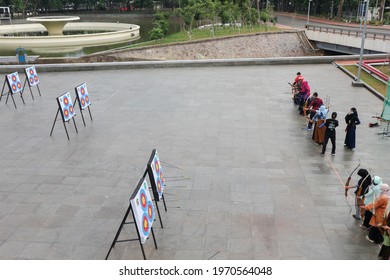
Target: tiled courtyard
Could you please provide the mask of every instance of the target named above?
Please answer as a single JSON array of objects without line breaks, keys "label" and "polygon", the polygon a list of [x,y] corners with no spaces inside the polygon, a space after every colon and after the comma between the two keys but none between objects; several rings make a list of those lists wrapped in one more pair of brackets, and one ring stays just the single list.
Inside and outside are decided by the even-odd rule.
[{"label": "tiled courtyard", "polygon": [[[0,104],[0,259],[104,259],[129,204],[129,199],[144,171],[152,149],[157,148],[167,180],[165,195],[168,211],[162,213],[163,229],[157,219],[153,225],[158,247],[156,251],[150,239],[145,245],[147,259],[326,259],[375,259],[380,247],[365,240],[365,235],[352,218],[344,194],[343,183],[360,160],[362,166],[388,183],[388,155],[390,139],[377,134],[381,128],[369,128],[368,123],[376,121],[371,116],[381,113],[383,102],[363,88],[352,88],[350,78],[330,64],[313,65],[212,67],[64,72],[43,73],[37,66],[42,97],[34,90],[35,101],[25,92],[26,106],[16,94],[17,111],[10,100],[6,106],[4,96]],[[293,80],[297,71],[301,72],[321,98],[330,97],[330,110],[338,112],[341,126],[337,129],[337,148],[335,156],[320,157],[320,148],[311,140],[311,134],[303,129],[306,122],[292,102],[288,82]],[[68,126],[70,141],[68,141],[61,121],[56,121],[53,136],[49,136],[57,110],[56,97],[68,91],[75,97],[74,86],[87,82],[91,98],[92,123],[86,111],[86,128],[82,122],[80,112],[76,110],[77,135],[71,122]],[[357,149],[351,152],[343,148],[345,122],[344,117],[351,107],[357,107],[362,124],[357,128]],[[143,259],[138,242],[117,243],[109,259]],[[135,225],[126,225],[119,239],[136,238]],[[347,201],[353,208],[352,191]]]}]

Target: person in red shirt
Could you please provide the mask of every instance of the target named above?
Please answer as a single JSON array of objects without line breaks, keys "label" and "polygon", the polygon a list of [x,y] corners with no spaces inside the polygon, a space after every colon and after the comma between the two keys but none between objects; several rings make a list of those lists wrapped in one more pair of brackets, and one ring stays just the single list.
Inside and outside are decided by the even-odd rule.
[{"label": "person in red shirt", "polygon": [[298,81],[302,79],[303,81],[303,77],[300,72],[297,72],[297,75],[294,81],[293,85],[294,85],[298,83]]},{"label": "person in red shirt", "polygon": [[317,110],[319,110],[320,106],[324,105],[322,99],[318,97],[318,93],[316,92],[313,93],[313,98],[307,109],[308,110],[310,111],[309,120],[307,127],[307,130],[312,130],[312,124],[313,124],[312,120],[315,115]]},{"label": "person in red shirt", "polygon": [[303,79],[300,81],[301,88],[299,94],[298,94],[300,102],[299,103],[299,109],[298,109],[301,115],[304,115],[304,111],[303,109],[306,105],[310,96],[310,87],[307,81]]},{"label": "person in red shirt", "polygon": [[303,80],[304,79],[300,72],[297,72],[297,75],[294,80],[293,84],[290,84],[292,87],[293,100],[295,101],[296,95],[297,94],[300,92],[300,84],[301,80]]}]

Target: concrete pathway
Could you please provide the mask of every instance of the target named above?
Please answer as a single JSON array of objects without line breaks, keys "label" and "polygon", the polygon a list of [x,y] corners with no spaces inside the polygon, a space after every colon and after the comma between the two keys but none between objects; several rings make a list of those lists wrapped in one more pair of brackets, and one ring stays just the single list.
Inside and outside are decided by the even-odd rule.
[{"label": "concrete pathway", "polygon": [[[44,73],[38,68],[42,97],[35,92],[35,101],[25,94],[26,105],[16,96],[17,110],[3,99],[0,104],[0,127],[2,144],[0,150],[0,259],[104,259],[127,208],[129,199],[144,171],[152,149],[157,147],[167,179],[166,198],[169,211],[161,213],[165,228],[160,227],[158,219],[154,224],[158,250],[154,249],[152,239],[145,243],[147,259],[376,259],[379,247],[368,242],[352,217],[344,196],[343,184],[360,159],[362,166],[387,182],[389,139],[376,134],[381,128],[369,128],[368,123],[373,121],[372,116],[381,112],[382,102],[363,88],[352,88],[350,78],[330,64],[313,65],[212,67],[141,69]],[[321,98],[330,97],[331,111],[338,111],[341,125],[338,129],[336,156],[320,157],[320,148],[311,139],[311,135],[303,129],[306,123],[292,103],[288,81],[292,81],[297,71],[301,72]],[[74,86],[87,82],[91,98],[93,122],[86,118],[87,127],[83,127],[80,114],[77,107],[78,135],[70,123],[68,127],[71,141],[67,140],[62,123],[57,121],[52,137],[48,136],[57,110],[56,97],[68,91],[74,96]],[[344,116],[352,106],[357,108],[362,123],[357,129],[357,147],[355,151],[344,150]],[[118,243],[110,255],[110,259],[143,259],[138,242]],[[119,239],[136,238],[134,226],[126,225]],[[351,195],[347,201],[353,205]]]}]

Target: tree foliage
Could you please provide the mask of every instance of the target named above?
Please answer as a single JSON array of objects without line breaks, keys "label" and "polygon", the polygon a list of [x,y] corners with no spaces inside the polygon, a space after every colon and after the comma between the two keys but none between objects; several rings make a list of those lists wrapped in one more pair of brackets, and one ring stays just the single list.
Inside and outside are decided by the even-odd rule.
[{"label": "tree foliage", "polygon": [[[206,19],[213,24],[217,21],[227,23],[241,22],[244,25],[250,25],[257,24],[265,19],[271,8],[276,11],[291,12],[306,14],[308,11],[310,1],[310,14],[319,16],[345,18],[350,19],[357,16],[358,7],[362,0],[163,0],[158,1],[150,0],[136,0],[132,1],[128,0],[0,0],[0,6],[10,6],[12,13],[21,13],[26,11],[43,13],[73,11],[80,9],[96,10],[118,10],[118,5],[127,6],[131,6],[137,10],[150,11],[154,10],[154,5],[158,2],[163,9],[171,9],[183,19],[183,28],[190,30],[192,24]],[[389,11],[384,8],[390,6],[390,0],[370,0],[370,8],[378,5],[379,11],[379,20],[381,21],[384,14]],[[272,19],[273,17],[270,13],[268,18]]]},{"label": "tree foliage", "polygon": [[155,14],[153,22],[153,27],[149,32],[149,36],[151,40],[157,40],[162,38],[166,36],[168,31],[169,23],[168,24],[169,13],[159,11]]}]

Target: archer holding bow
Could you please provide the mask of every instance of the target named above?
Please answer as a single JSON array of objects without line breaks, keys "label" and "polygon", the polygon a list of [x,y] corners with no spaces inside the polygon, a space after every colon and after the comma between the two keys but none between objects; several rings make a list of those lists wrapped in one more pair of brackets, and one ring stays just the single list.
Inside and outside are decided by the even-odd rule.
[{"label": "archer holding bow", "polygon": [[360,206],[364,205],[364,201],[365,195],[371,183],[371,177],[369,173],[366,169],[358,169],[360,170],[356,173],[361,177],[358,181],[356,185],[350,186],[349,185],[351,179],[352,173],[351,174],[347,181],[345,185],[345,196],[347,197],[349,188],[350,189],[356,189],[354,193],[355,193],[355,214],[351,215],[357,220],[361,220],[363,216],[361,212]]}]

